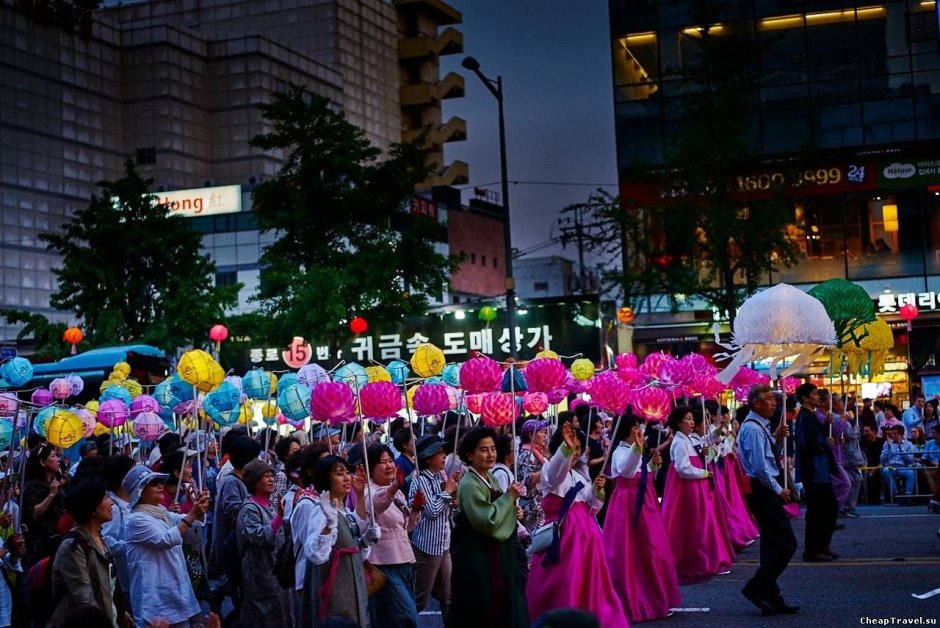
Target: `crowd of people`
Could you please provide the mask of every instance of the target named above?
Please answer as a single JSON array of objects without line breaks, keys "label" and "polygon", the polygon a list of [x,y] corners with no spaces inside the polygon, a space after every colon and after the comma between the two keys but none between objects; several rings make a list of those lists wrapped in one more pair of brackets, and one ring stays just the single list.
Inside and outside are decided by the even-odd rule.
[{"label": "crowd of people", "polygon": [[583,401],[549,420],[529,416],[495,430],[452,413],[437,421],[396,419],[363,432],[361,423],[285,435],[268,428],[252,435],[243,425],[220,433],[166,433],[149,449],[107,434],[82,442],[75,466],[36,433],[4,468],[24,468],[23,486],[4,475],[0,565],[10,586],[0,588],[0,626],[319,626],[410,627],[434,599],[446,626],[529,626],[566,613],[582,613],[604,628],[668,617],[681,603],[679,584],[695,584],[732,571],[737,554],[761,539],[760,566],[741,593],[766,615],[796,613],[800,608],[786,603],[776,582],[799,547],[789,521],[805,505],[806,528],[801,559],[818,563],[839,559],[831,544],[840,517],[856,517],[861,484],[875,476],[887,497],[914,490],[915,474],[922,471],[937,499],[940,434],[935,404],[919,396],[899,418],[895,407],[866,400],[857,415],[842,399],[806,383],[785,399],[766,386],[755,386],[736,415],[714,401],[680,400],[663,424],[644,421],[630,413],[612,418]]}]

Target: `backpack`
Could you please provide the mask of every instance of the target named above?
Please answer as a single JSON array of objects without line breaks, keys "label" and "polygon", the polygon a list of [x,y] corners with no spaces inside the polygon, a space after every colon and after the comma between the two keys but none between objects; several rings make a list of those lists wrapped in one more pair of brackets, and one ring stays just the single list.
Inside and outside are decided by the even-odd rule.
[{"label": "backpack", "polygon": [[[285,589],[293,590],[296,585],[296,573],[295,569],[297,557],[293,541],[290,519],[286,519],[283,523],[278,535],[274,566],[274,574],[279,584]],[[302,490],[297,490],[294,496],[293,505],[294,509],[301,498]],[[290,515],[293,516],[293,510]]]},{"label": "backpack", "polygon": [[82,536],[74,532],[70,532],[59,539],[53,552],[48,556],[39,560],[29,568],[26,578],[26,607],[27,615],[32,618],[36,625],[45,625],[51,618],[63,595],[53,595],[53,581],[54,559],[60,544],[70,538],[77,540],[84,550],[88,551],[87,543]]}]

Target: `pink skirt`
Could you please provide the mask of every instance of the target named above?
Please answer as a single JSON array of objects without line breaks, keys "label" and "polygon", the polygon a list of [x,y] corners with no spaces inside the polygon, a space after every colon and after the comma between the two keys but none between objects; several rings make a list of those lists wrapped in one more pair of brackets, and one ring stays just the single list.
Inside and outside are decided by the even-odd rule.
[{"label": "pink skirt", "polygon": [[[618,596],[614,590],[605,557],[601,532],[586,503],[577,500],[569,510],[562,527],[559,563],[547,567],[542,564],[547,554],[534,555],[526,586],[526,594],[529,616],[533,621],[547,611],[562,608],[578,608],[595,614],[603,628],[627,628],[629,624]],[[562,501],[561,497],[550,493],[542,502],[546,523],[557,520]]]},{"label": "pink skirt", "polygon": [[[672,547],[680,582],[687,583],[702,581],[730,568],[733,560],[733,551],[727,537],[722,530],[723,522],[719,521],[715,490],[710,484],[715,480],[688,480],[680,478],[676,472],[674,466],[670,465],[667,476],[662,507],[665,528]],[[692,457],[692,465],[702,469],[702,462],[696,457]]]},{"label": "pink skirt", "polygon": [[716,477],[718,496],[724,516],[722,520],[726,522],[726,529],[731,545],[735,551],[739,551],[745,547],[758,536],[759,532],[755,522],[747,506],[743,496],[738,474],[740,466],[735,455],[728,455],[722,459],[722,464],[718,465]]},{"label": "pink skirt", "polygon": [[604,540],[607,562],[614,588],[621,600],[629,622],[640,622],[668,617],[670,609],[680,606],[681,598],[674,558],[666,533],[653,481],[654,476],[651,471],[647,478],[644,501],[635,527],[640,477],[639,473],[633,478],[617,478],[616,487],[611,495],[604,527]]}]

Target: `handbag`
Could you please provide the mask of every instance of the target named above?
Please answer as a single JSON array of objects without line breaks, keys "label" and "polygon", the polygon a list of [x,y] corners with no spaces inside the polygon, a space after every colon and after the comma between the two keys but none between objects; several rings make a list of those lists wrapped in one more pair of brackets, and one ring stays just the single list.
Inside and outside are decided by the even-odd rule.
[{"label": "handbag", "polygon": [[584,487],[584,483],[579,481],[567,491],[563,499],[563,503],[557,520],[539,527],[531,536],[531,543],[527,551],[530,556],[552,550],[547,558],[553,558],[553,563],[558,557],[551,554],[557,554],[557,550],[560,545],[561,526],[578,492]]},{"label": "handbag", "polygon": [[363,560],[363,573],[365,578],[367,589],[367,596],[372,597],[385,586],[387,582],[387,578],[382,571],[368,560]]}]

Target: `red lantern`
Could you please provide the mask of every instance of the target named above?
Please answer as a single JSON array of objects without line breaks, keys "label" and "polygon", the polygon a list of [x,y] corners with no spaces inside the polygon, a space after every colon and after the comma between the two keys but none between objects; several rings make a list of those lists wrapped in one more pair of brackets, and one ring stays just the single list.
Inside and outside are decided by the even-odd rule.
[{"label": "red lantern", "polygon": [[215,351],[217,354],[220,350],[221,342],[227,339],[229,334],[227,327],[221,324],[216,324],[209,329],[209,339],[215,342]]},{"label": "red lantern", "polygon": [[349,324],[350,331],[355,334],[360,334],[365,333],[368,329],[368,323],[364,318],[357,316],[352,319]]},{"label": "red lantern", "polygon": [[900,308],[899,313],[901,318],[907,322],[907,330],[911,332],[912,326],[911,322],[920,315],[918,309],[913,303],[908,303]]},{"label": "red lantern", "polygon": [[84,339],[84,335],[81,329],[77,327],[69,327],[63,334],[63,340],[72,345],[71,352],[74,356],[76,352],[76,345]]}]

